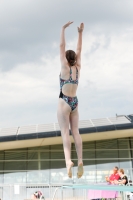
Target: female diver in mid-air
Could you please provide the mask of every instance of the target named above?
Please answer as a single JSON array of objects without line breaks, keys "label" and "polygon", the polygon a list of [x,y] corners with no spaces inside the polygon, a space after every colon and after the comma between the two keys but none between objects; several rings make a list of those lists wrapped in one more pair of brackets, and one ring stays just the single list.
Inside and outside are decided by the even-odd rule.
[{"label": "female diver in mid-air", "polygon": [[76,94],[80,73],[81,65],[81,61],[82,39],[82,33],[84,28],[84,24],[82,22],[78,28],[78,41],[77,45],[76,54],[73,50],[69,50],[65,51],[65,30],[69,25],[73,23],[74,22],[69,22],[63,26],[61,31],[60,44],[60,59],[61,63],[60,84],[60,91],[57,115],[62,137],[66,164],[68,176],[71,178],[72,176],[72,168],[74,164],[71,160],[71,143],[69,135],[69,122],[70,124],[71,132],[73,136],[76,148],[76,150],[78,158],[78,166],[77,177],[80,178],[83,174],[83,170],[82,151],[82,141],[81,137],[79,133],[78,126],[79,117],[78,110],[78,100]]}]

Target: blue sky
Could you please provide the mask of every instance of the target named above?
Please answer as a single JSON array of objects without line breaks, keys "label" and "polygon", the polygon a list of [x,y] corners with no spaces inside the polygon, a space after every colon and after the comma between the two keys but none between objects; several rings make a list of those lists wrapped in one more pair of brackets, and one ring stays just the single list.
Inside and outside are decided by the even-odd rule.
[{"label": "blue sky", "polygon": [[45,0],[25,0],[21,1],[15,0],[2,0],[0,3],[0,25],[1,29],[0,36],[0,127],[9,127],[45,123],[57,122],[56,112],[59,92],[59,75],[60,71],[59,48],[59,38],[61,26],[68,21],[75,21],[66,31],[66,49],[76,49],[77,39],[77,27],[83,21],[85,25],[85,29],[83,35],[82,68],[78,91],[80,120],[86,120],[92,118],[99,118],[115,116],[115,114],[133,114],[133,13],[133,1],[129,0],[111,0],[86,0],[80,1],[56,0],[43,1]]}]

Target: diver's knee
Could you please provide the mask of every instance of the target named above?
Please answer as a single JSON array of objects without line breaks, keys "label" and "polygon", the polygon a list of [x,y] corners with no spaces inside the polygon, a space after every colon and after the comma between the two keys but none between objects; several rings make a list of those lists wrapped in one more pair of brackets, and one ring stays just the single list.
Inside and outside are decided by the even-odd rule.
[{"label": "diver's knee", "polygon": [[62,131],[61,129],[61,134],[64,135],[69,135],[69,130],[67,129],[63,129]]},{"label": "diver's knee", "polygon": [[76,135],[80,133],[79,132],[78,128],[71,128],[71,131],[72,135]]}]

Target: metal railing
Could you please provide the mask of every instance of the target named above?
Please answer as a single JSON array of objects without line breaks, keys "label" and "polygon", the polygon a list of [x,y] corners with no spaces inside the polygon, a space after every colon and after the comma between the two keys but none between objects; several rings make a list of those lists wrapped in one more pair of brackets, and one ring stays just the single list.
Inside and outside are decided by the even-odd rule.
[{"label": "metal railing", "polygon": [[[0,185],[0,199],[3,200],[23,200],[30,199],[32,194],[36,191],[41,191],[43,194],[45,198],[45,200],[58,200],[62,198],[62,191],[61,186],[63,185],[59,185],[39,184],[2,184],[4,185]],[[78,190],[79,191],[75,190],[68,189],[63,191],[63,200],[80,200],[78,199],[87,200],[86,193],[87,195],[86,190],[82,189]]]},{"label": "metal railing", "polygon": [[2,184],[4,185],[0,185],[0,196],[1,194],[0,199],[3,200],[19,200],[30,199],[32,194],[36,191],[42,191],[43,195],[44,193],[46,197],[45,200],[51,199],[50,189],[50,185],[48,184]]},{"label": "metal railing", "polygon": [[[88,190],[90,189],[73,189],[71,188],[63,190],[62,185],[63,184],[56,184],[52,185],[46,184],[2,184],[4,185],[0,185],[0,199],[3,200],[28,200],[30,199],[32,194],[36,191],[41,191],[43,194],[45,198],[45,200],[62,200],[60,199],[67,200],[88,200]],[[123,192],[119,194],[119,197],[124,200],[127,200],[130,195],[130,192]],[[68,183],[67,185],[69,185]],[[127,187],[128,189],[128,186]]]}]

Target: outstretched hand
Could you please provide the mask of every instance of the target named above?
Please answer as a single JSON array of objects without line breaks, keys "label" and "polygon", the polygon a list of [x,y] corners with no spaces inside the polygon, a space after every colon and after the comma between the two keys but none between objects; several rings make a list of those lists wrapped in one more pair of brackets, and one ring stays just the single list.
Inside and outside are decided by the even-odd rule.
[{"label": "outstretched hand", "polygon": [[64,25],[63,28],[67,28],[69,25],[73,23],[74,22],[70,22],[70,21]]},{"label": "outstretched hand", "polygon": [[80,27],[76,27],[78,28],[78,32],[83,32],[84,28],[84,23],[82,23],[81,22]]}]

